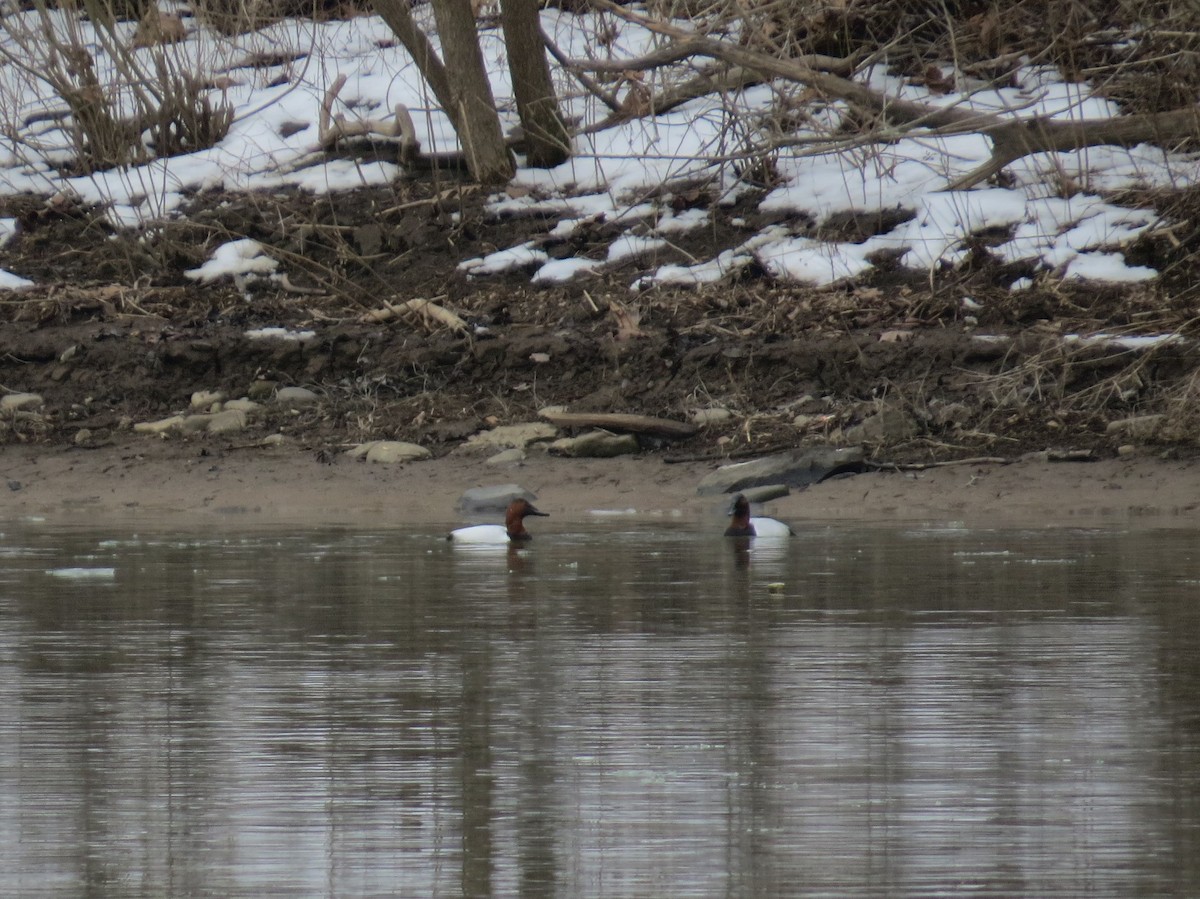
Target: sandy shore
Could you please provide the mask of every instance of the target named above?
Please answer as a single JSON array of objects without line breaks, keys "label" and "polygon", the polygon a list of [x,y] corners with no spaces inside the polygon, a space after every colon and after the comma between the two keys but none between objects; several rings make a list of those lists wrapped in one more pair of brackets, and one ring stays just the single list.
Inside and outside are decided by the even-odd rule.
[{"label": "sandy shore", "polygon": [[[90,450],[61,447],[10,446],[0,449],[0,469],[6,482],[4,519],[40,517],[56,523],[153,522],[176,527],[300,525],[439,526],[456,521],[455,503],[468,487],[516,482],[534,491],[555,524],[592,518],[592,510],[636,510],[640,514],[719,522],[720,498],[697,496],[696,484],[716,463],[667,464],[655,457],[626,457],[604,460],[570,460],[534,454],[522,466],[496,469],[475,458],[459,456],[395,467],[339,458],[330,464],[298,449],[206,450],[193,443],[146,443]],[[790,521],[963,522],[974,525],[1095,526],[1195,526],[1200,520],[1200,461],[1168,461],[1145,455],[1087,463],[1024,461],[1008,465],[966,464],[913,472],[875,472],[834,479],[768,503],[766,512]]]}]

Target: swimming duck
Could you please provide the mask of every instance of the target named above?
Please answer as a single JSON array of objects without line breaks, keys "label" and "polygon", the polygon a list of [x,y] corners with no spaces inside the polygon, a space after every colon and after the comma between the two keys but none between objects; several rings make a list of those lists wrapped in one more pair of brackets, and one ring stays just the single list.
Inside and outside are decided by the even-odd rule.
[{"label": "swimming duck", "polygon": [[787,537],[795,535],[790,526],[775,519],[760,517],[751,517],[749,501],[741,493],[735,497],[730,512],[730,523],[724,533],[727,537]]},{"label": "swimming duck", "polygon": [[506,509],[505,525],[477,525],[455,529],[448,535],[448,539],[454,542],[482,544],[500,544],[527,541],[533,538],[524,528],[523,520],[527,515],[548,517],[548,513],[541,512],[525,499],[519,498],[512,501]]}]

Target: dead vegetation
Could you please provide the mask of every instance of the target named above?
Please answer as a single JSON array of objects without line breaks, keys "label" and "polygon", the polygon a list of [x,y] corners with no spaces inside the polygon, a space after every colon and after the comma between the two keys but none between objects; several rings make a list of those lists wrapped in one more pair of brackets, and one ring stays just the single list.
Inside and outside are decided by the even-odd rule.
[{"label": "dead vegetation", "polygon": [[[356,439],[396,437],[448,449],[481,425],[533,417],[543,406],[563,404],[590,421],[615,413],[687,421],[699,409],[729,411],[670,450],[727,459],[805,443],[865,441],[878,458],[913,462],[1012,455],[1051,447],[1109,453],[1130,442],[1182,453],[1200,445],[1197,299],[1200,191],[1146,192],[1136,198],[1162,221],[1129,252],[1163,271],[1153,286],[1106,288],[1062,282],[995,261],[982,234],[968,264],[916,277],[881,264],[859,282],[818,291],[778,284],[751,267],[721,285],[686,291],[659,288],[631,299],[627,286],[650,265],[706,257],[730,244],[734,217],[751,214],[754,204],[714,211],[713,226],[582,284],[532,289],[522,272],[476,282],[457,270],[458,262],[529,238],[548,252],[600,258],[611,236],[602,221],[557,244],[541,220],[495,219],[484,213],[481,192],[452,173],[436,171],[383,188],[317,198],[297,192],[265,196],[199,195],[181,219],[117,236],[100,211],[58,199],[11,198],[0,213],[18,218],[20,237],[6,249],[5,266],[50,284],[0,303],[0,385],[53,398],[47,418],[3,432],[11,440],[71,441],[82,428],[109,440],[129,439],[128,423],[174,412],[198,388],[244,394],[262,384],[314,386],[324,399],[317,409],[271,413],[257,423],[320,451]],[[1152,138],[1173,146],[1194,140],[1194,112],[1180,112],[1197,90],[1194,10],[1174,3],[887,3],[659,4],[657,14],[693,14],[711,26],[697,37],[650,20],[665,39],[658,55],[615,68],[602,58],[572,63],[582,83],[618,118],[660,111],[700,90],[732,91],[754,80],[775,76],[793,81],[771,130],[745,131],[737,151],[766,187],[771,181],[770,154],[790,139],[789,125],[815,103],[846,102],[855,110],[820,146],[879,139],[908,127],[972,128],[993,134],[998,155],[973,178],[996,178],[1013,153],[1103,140]],[[1135,115],[1105,127],[1083,122],[1016,133],[1006,124],[889,103],[847,80],[851,70],[884,59],[893,70],[930,88],[1004,84],[1024,59],[1092,80]],[[286,280],[198,286],[182,277],[221,242],[246,236],[264,242]],[[327,152],[363,151],[354,138],[406,139],[400,125],[336,117],[337,82],[328,91],[320,142]],[[245,331],[266,326],[318,329],[319,339],[304,344],[248,340]],[[892,225],[876,216],[821,223],[826,233],[858,240]],[[682,80],[655,83],[657,68],[693,63],[697,53],[709,60]],[[1133,348],[1093,336],[1177,335]],[[675,191],[681,203],[711,206],[704,184]],[[610,27],[636,14],[610,3]],[[1028,290],[1009,290],[1019,276],[1035,279]]]}]

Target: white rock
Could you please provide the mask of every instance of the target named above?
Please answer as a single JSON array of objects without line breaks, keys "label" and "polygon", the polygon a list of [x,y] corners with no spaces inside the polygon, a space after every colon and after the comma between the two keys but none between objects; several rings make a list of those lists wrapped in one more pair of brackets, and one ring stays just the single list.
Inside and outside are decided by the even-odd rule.
[{"label": "white rock", "polygon": [[191,414],[183,417],[177,428],[184,434],[200,433],[207,431],[210,425],[213,416],[209,414]]},{"label": "white rock", "polygon": [[486,459],[485,464],[496,466],[511,464],[518,464],[526,459],[526,455],[525,450],[513,447],[502,451]]},{"label": "white rock", "polygon": [[142,422],[133,424],[133,431],[136,433],[159,434],[164,434],[169,431],[180,428],[184,421],[183,415],[176,415],[154,422]]},{"label": "white rock", "polygon": [[190,406],[193,410],[200,411],[205,411],[211,408],[215,404],[225,400],[225,394],[220,391],[211,391],[203,390],[194,392],[191,396]]},{"label": "white rock", "polygon": [[498,427],[472,435],[461,448],[468,452],[491,452],[495,450],[510,448],[526,448],[535,443],[553,440],[558,436],[558,429],[547,422],[528,422]]},{"label": "white rock", "polygon": [[369,441],[357,445],[345,451],[344,455],[354,459],[364,458],[371,448],[378,444],[381,441]]},{"label": "white rock", "polygon": [[247,423],[247,412],[236,409],[227,409],[211,415],[207,430],[213,434],[231,433],[244,430]]},{"label": "white rock", "polygon": [[312,405],[319,402],[319,396],[314,392],[306,388],[295,386],[279,388],[275,395],[276,403],[295,407]]},{"label": "white rock", "polygon": [[690,416],[693,423],[702,426],[718,423],[729,420],[734,414],[726,408],[718,407],[713,408],[697,409]]},{"label": "white rock", "polygon": [[245,397],[238,399],[230,400],[224,403],[223,409],[227,411],[232,410],[237,410],[249,413],[261,408],[260,404]]},{"label": "white rock", "polygon": [[0,412],[13,412],[19,410],[23,410],[39,408],[45,403],[41,395],[33,393],[11,393],[0,398]]},{"label": "white rock", "polygon": [[367,462],[386,463],[397,463],[425,459],[430,457],[431,453],[428,449],[416,444],[400,441],[376,441],[365,454]]}]

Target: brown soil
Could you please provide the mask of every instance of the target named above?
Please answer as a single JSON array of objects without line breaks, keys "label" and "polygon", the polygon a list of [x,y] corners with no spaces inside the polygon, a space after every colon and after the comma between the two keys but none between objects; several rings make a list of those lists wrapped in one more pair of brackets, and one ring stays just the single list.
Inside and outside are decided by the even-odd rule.
[{"label": "brown soil", "polygon": [[[472,188],[416,182],[325,197],[302,194],[197,196],[186,218],[141,235],[112,235],[97,211],[22,198],[0,204],[0,214],[19,217],[21,235],[0,252],[0,265],[43,286],[10,295],[2,308],[0,387],[43,395],[42,414],[0,422],[3,442],[26,449],[6,456],[23,490],[46,459],[63,458],[58,483],[92,450],[114,472],[155,459],[202,467],[213,459],[246,458],[257,438],[279,431],[288,442],[274,457],[302,458],[322,473],[348,444],[384,437],[417,441],[443,458],[478,428],[533,419],[545,405],[686,419],[694,410],[720,406],[735,413],[730,420],[670,444],[646,438],[639,461],[566,463],[575,469],[543,469],[547,484],[642,465],[640,481],[691,482],[718,462],[808,444],[855,439],[844,431],[885,409],[898,410],[901,428],[865,435],[875,462],[934,463],[984,456],[1010,460],[1043,449],[1088,450],[1098,459],[1116,459],[1118,446],[1139,443],[1141,455],[1189,462],[1200,434],[1194,409],[1197,351],[1190,340],[1141,352],[1063,342],[1066,333],[1193,333],[1191,249],[1147,243],[1133,250],[1169,271],[1151,286],[1096,287],[1040,278],[1035,289],[1011,292],[1013,279],[1034,273],[995,263],[983,245],[964,269],[920,278],[881,265],[868,281],[822,291],[774,283],[754,271],[720,287],[631,293],[629,287],[643,270],[727,247],[752,209],[721,210],[714,228],[688,237],[668,254],[569,285],[533,288],[526,272],[470,281],[457,270],[458,262],[527,240],[540,240],[550,256],[602,256],[615,230],[604,222],[565,243],[548,240],[546,220],[489,218]],[[248,431],[228,439],[135,436],[129,425],[182,412],[197,389],[241,396],[273,386],[302,385],[321,393],[320,405],[300,412],[267,406]],[[222,242],[247,235],[269,246],[297,292],[268,281],[249,285],[249,297],[232,284],[198,285],[183,276]],[[469,323],[466,335],[415,317],[367,323],[363,313],[415,297],[433,299]],[[317,331],[307,343],[249,340],[246,330],[268,326]],[[1167,414],[1163,424],[1145,433],[1109,429],[1110,422],[1152,413]],[[446,462],[441,469],[460,481],[508,480],[477,468],[453,473]],[[870,234],[880,222],[839,221],[840,237]],[[1187,508],[1178,498],[1150,504],[1159,510]],[[980,466],[963,466],[963,478],[980,477]],[[1006,336],[1007,342],[980,341],[978,334]]]}]

